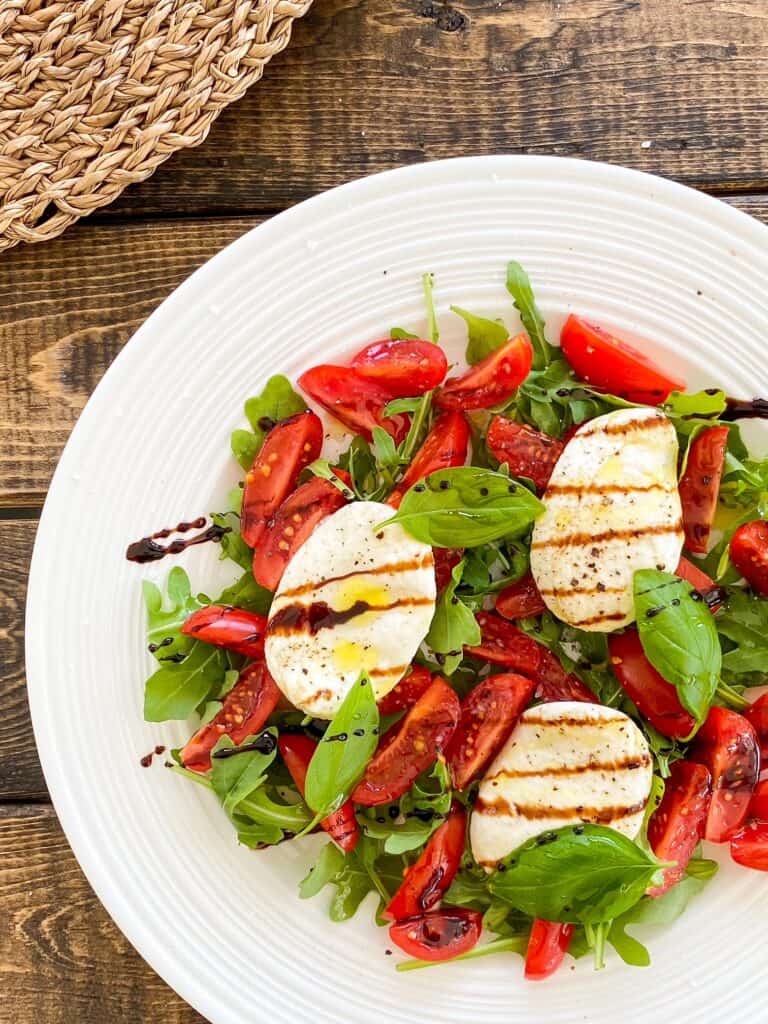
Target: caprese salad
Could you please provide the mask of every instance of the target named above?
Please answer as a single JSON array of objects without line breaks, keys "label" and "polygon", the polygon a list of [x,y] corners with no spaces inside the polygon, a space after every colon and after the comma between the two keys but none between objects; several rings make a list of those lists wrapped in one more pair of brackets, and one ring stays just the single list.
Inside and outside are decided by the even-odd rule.
[{"label": "caprese salad", "polygon": [[768,667],[768,462],[749,456],[737,421],[764,413],[764,403],[733,400],[716,387],[689,394],[679,376],[599,327],[571,314],[552,346],[524,269],[513,261],[506,282],[524,331],[452,306],[467,323],[466,369],[451,368],[439,342],[430,275],[423,279],[428,312],[426,338],[396,328],[342,365],[315,365],[292,383],[277,375],[244,408],[251,428],[234,432],[231,446],[245,476],[211,526],[203,518],[144,538],[127,551],[135,561],[151,561],[205,540],[216,540],[242,575],[215,600],[193,593],[184,570],[172,569],[165,593],[145,581],[149,649],[160,664],[145,684],[145,719],[154,722],[200,716],[193,735],[168,763],[174,771],[214,792],[243,845],[261,850],[322,830],[328,839],[299,889],[305,899],[332,885],[331,919],[350,918],[370,892],[379,900],[375,920],[404,954],[399,970],[511,951],[524,956],[527,979],[547,978],[571,955],[593,954],[600,967],[608,944],[631,965],[650,962],[632,928],[673,920],[717,870],[700,842],[728,843],[736,863],[768,871],[768,781],[759,778],[768,743],[768,695],[754,698]]}]

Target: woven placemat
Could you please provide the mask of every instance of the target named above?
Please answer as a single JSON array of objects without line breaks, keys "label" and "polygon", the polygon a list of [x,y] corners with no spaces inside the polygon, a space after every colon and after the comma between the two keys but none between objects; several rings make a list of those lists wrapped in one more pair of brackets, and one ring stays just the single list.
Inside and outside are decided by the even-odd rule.
[{"label": "woven placemat", "polygon": [[128,185],[145,179],[175,151],[202,143],[218,113],[259,79],[268,60],[287,45],[293,20],[306,12],[312,0],[87,0],[60,2],[42,0],[0,0],[0,251],[22,241],[33,242],[54,238],[75,220],[114,200]]}]

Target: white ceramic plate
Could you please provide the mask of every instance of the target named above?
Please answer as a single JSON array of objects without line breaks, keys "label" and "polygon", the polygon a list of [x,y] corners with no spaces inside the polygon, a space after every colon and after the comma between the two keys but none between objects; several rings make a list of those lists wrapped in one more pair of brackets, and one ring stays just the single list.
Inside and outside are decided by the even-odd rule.
[{"label": "white ceramic plate", "polygon": [[[177,746],[188,732],[182,725],[148,726],[141,718],[143,680],[153,665],[144,648],[139,568],[122,558],[127,542],[151,530],[221,506],[238,473],[228,457],[228,434],[241,420],[242,401],[276,370],[294,376],[312,363],[331,360],[396,325],[424,327],[419,275],[433,270],[444,335],[458,353],[464,334],[448,303],[518,323],[503,285],[505,262],[514,257],[526,265],[555,338],[564,314],[573,309],[632,338],[654,339],[650,350],[695,385],[721,384],[736,396],[768,391],[764,344],[768,325],[768,230],[722,203],[669,182],[615,167],[553,158],[499,156],[426,164],[358,181],[308,201],[252,231],[203,267],[168,299],[127,345],[96,390],[69,441],[48,495],[33,558],[27,622],[29,692],[38,747],[55,806],[80,863],[102,901],[135,947],[177,991],[216,1024],[331,1022],[510,1024],[677,1020],[741,1019],[768,995],[763,953],[768,932],[763,877],[725,864],[720,876],[679,922],[651,937],[652,968],[627,969],[615,958],[598,974],[585,961],[542,986],[522,983],[520,959],[511,955],[406,974],[395,973],[385,931],[373,926],[369,904],[348,924],[333,925],[325,915],[327,896],[300,903],[295,892],[318,844],[314,838],[260,854],[239,847],[212,796],[157,766],[142,770],[138,758],[157,743]],[[208,545],[182,557],[196,588],[215,590],[217,550]],[[160,562],[153,574],[162,578],[171,566]]]}]

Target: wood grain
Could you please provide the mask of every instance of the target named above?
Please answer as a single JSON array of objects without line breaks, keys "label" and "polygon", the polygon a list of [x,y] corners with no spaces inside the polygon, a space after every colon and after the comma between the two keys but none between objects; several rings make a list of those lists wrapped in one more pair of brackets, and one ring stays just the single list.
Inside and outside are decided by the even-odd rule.
[{"label": "wood grain", "polygon": [[[51,807],[34,806],[0,807],[0,980],[4,1011],[0,1011],[0,1020],[46,1024],[142,1024],[156,1020],[168,1024],[205,1024],[204,1019],[176,996],[144,962],[117,929],[90,888],[76,862]],[[172,921],[157,921],[157,929],[171,934]]]},{"label": "wood grain", "polygon": [[768,5],[758,0],[458,0],[316,0],[308,16],[295,26],[292,45],[267,67],[263,81],[217,120],[205,145],[176,155],[146,182],[129,189],[102,217],[130,214],[273,211],[339,183],[401,164],[479,153],[551,153],[621,163],[721,191],[755,191],[768,185],[764,100],[768,92]]}]

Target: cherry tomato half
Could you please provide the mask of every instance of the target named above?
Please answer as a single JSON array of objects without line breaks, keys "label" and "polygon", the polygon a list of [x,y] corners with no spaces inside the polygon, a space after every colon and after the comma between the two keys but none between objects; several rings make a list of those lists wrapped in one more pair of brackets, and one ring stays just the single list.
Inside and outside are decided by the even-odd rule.
[{"label": "cherry tomato half", "polygon": [[757,520],[738,527],[730,542],[730,558],[735,566],[755,592],[764,597],[768,595],[768,522]]},{"label": "cherry tomato half", "polygon": [[744,717],[748,720],[755,730],[761,750],[761,758],[765,763],[765,767],[768,767],[768,693],[765,693],[755,700],[743,713]]},{"label": "cherry tomato half", "polygon": [[411,957],[429,961],[446,961],[467,952],[477,944],[482,930],[482,915],[479,911],[463,908],[445,908],[390,925],[389,936],[395,945]]},{"label": "cherry tomato half", "polygon": [[449,378],[434,400],[440,409],[471,410],[491,407],[511,396],[529,374],[533,356],[532,347],[527,335],[521,333],[508,341],[460,377]]},{"label": "cherry tomato half", "polygon": [[476,619],[481,631],[481,642],[479,646],[465,648],[466,653],[493,663],[501,665],[527,676],[534,677],[539,667],[544,648],[511,623],[497,615],[487,612],[477,612]]},{"label": "cherry tomato half", "polygon": [[538,699],[544,702],[569,701],[577,701],[589,703],[599,703],[595,694],[575,674],[567,672],[555,654],[542,647],[540,663],[535,676],[537,684],[535,695]]},{"label": "cherry tomato half", "polygon": [[347,500],[341,490],[328,480],[315,477],[300,486],[286,498],[267,523],[266,529],[254,550],[253,573],[257,583],[271,591],[275,591],[289,562],[297,550],[308,538],[320,522],[346,504]]},{"label": "cherry tomato half", "polygon": [[[301,734],[285,734],[278,736],[278,749],[300,793],[304,795],[307,770],[318,745],[310,738]],[[351,801],[347,800],[339,809],[320,822],[321,826],[345,853],[351,852],[357,844],[359,837],[359,829]]]},{"label": "cherry tomato half", "polygon": [[416,862],[406,870],[404,881],[382,914],[384,919],[399,921],[425,913],[437,904],[450,885],[459,868],[465,844],[467,817],[465,809],[459,801],[454,800],[445,821],[434,832]]},{"label": "cherry tomato half", "polygon": [[185,635],[216,646],[222,647],[251,658],[258,658],[263,655],[265,634],[267,621],[263,616],[230,606],[216,605],[208,605],[191,614],[181,627],[181,632]]},{"label": "cherry tomato half", "polygon": [[446,751],[446,759],[450,768],[454,787],[458,791],[463,790],[482,774],[503,745],[521,714],[530,703],[535,685],[534,681],[520,675],[510,673],[491,676],[475,686],[461,702],[461,719]]},{"label": "cherry tomato half", "polygon": [[323,440],[323,428],[319,416],[308,410],[278,423],[266,436],[262,446],[245,478],[241,517],[241,534],[248,547],[255,547],[266,528],[267,522],[296,485],[300,473],[305,466],[319,457]]},{"label": "cherry tomato half", "polygon": [[432,682],[432,676],[429,670],[422,666],[413,666],[409,672],[383,697],[378,702],[378,707],[381,715],[389,715],[411,708],[423,695],[429,688]]},{"label": "cherry tomato half", "polygon": [[749,817],[764,821],[768,821],[768,777],[758,782],[753,793],[749,811]]},{"label": "cherry tomato half", "polygon": [[755,870],[768,871],[768,823],[762,821],[750,823],[731,838],[730,849],[732,858],[736,863]]},{"label": "cherry tomato half", "polygon": [[524,975],[527,980],[543,980],[554,974],[562,964],[569,947],[575,928],[574,924],[565,924],[535,919],[530,933],[526,954]]},{"label": "cherry tomato half", "polygon": [[383,737],[380,746],[367,766],[363,777],[354,790],[351,797],[354,802],[366,806],[374,806],[394,801],[406,792],[420,773],[432,765],[439,755],[447,746],[459,721],[461,704],[454,690],[440,677],[435,677],[429,688],[394,728],[391,735]]},{"label": "cherry tomato half", "polygon": [[463,549],[437,548],[433,548],[433,554],[435,566],[436,587],[439,594],[451,581],[453,568],[460,562],[464,554]]},{"label": "cherry tomato half", "polygon": [[354,356],[350,365],[362,376],[379,384],[393,397],[412,396],[420,395],[438,386],[444,378],[448,368],[447,358],[440,346],[429,341],[404,339],[400,340],[387,339],[369,344]]},{"label": "cherry tomato half", "polygon": [[507,463],[511,474],[518,477],[524,477],[532,480],[538,493],[544,492],[554,467],[563,450],[562,442],[534,429],[517,423],[502,416],[495,416],[490,423],[487,435],[487,444],[490,452],[499,463]]},{"label": "cherry tomato half", "polygon": [[541,615],[546,609],[546,605],[540,594],[532,574],[528,573],[518,581],[508,586],[497,595],[495,606],[495,610],[505,618],[513,621],[519,619]]},{"label": "cherry tomato half", "polygon": [[359,374],[355,369],[327,364],[323,364],[308,370],[298,378],[298,384],[308,395],[351,431],[362,435],[370,441],[373,427],[378,426],[389,432],[398,444],[408,431],[408,416],[402,415],[389,418],[384,416],[384,408],[392,396],[382,385]]},{"label": "cherry tomato half", "polygon": [[648,840],[656,856],[663,861],[676,861],[676,866],[665,870],[663,883],[648,890],[648,895],[659,898],[683,878],[687,865],[704,833],[712,792],[710,771],[703,765],[684,760],[678,760],[671,765],[662,801],[650,819],[648,829]]},{"label": "cherry tomato half", "polygon": [[686,469],[679,483],[679,491],[682,505],[685,546],[690,552],[702,554],[706,553],[716,509],[729,432],[729,427],[711,427],[704,430],[694,438],[689,450]]},{"label": "cherry tomato half", "polygon": [[676,688],[662,677],[651,664],[644,653],[637,629],[628,629],[622,634],[610,635],[608,642],[609,654],[613,670],[622,687],[641,713],[663,735],[673,738],[683,738],[691,734],[696,724],[694,717],[687,712],[680,702]]},{"label": "cherry tomato half", "polygon": [[672,390],[684,390],[684,382],[667,374],[639,350],[618,339],[605,330],[571,314],[562,328],[560,340],[563,354],[579,378],[593,386],[642,404],[657,405],[664,401]]},{"label": "cherry tomato half", "polygon": [[237,746],[247,738],[259,732],[275,709],[281,696],[280,691],[263,662],[258,662],[248,666],[241,672],[237,682],[224,699],[222,707],[213,719],[201,727],[187,743],[181,753],[182,764],[190,770],[203,773],[211,768],[211,752],[222,735],[228,735]]},{"label": "cherry tomato half", "polygon": [[708,767],[712,778],[713,793],[706,824],[705,838],[713,842],[724,842],[736,833],[746,821],[752,796],[759,774],[759,751],[757,737],[754,729],[744,716],[723,707],[713,706],[698,734],[688,757]]},{"label": "cherry tomato half", "polygon": [[406,491],[417,482],[432,473],[442,469],[465,465],[470,435],[469,427],[464,417],[460,412],[448,411],[438,417],[432,429],[392,494],[387,498],[387,503],[393,507],[398,508]]}]

